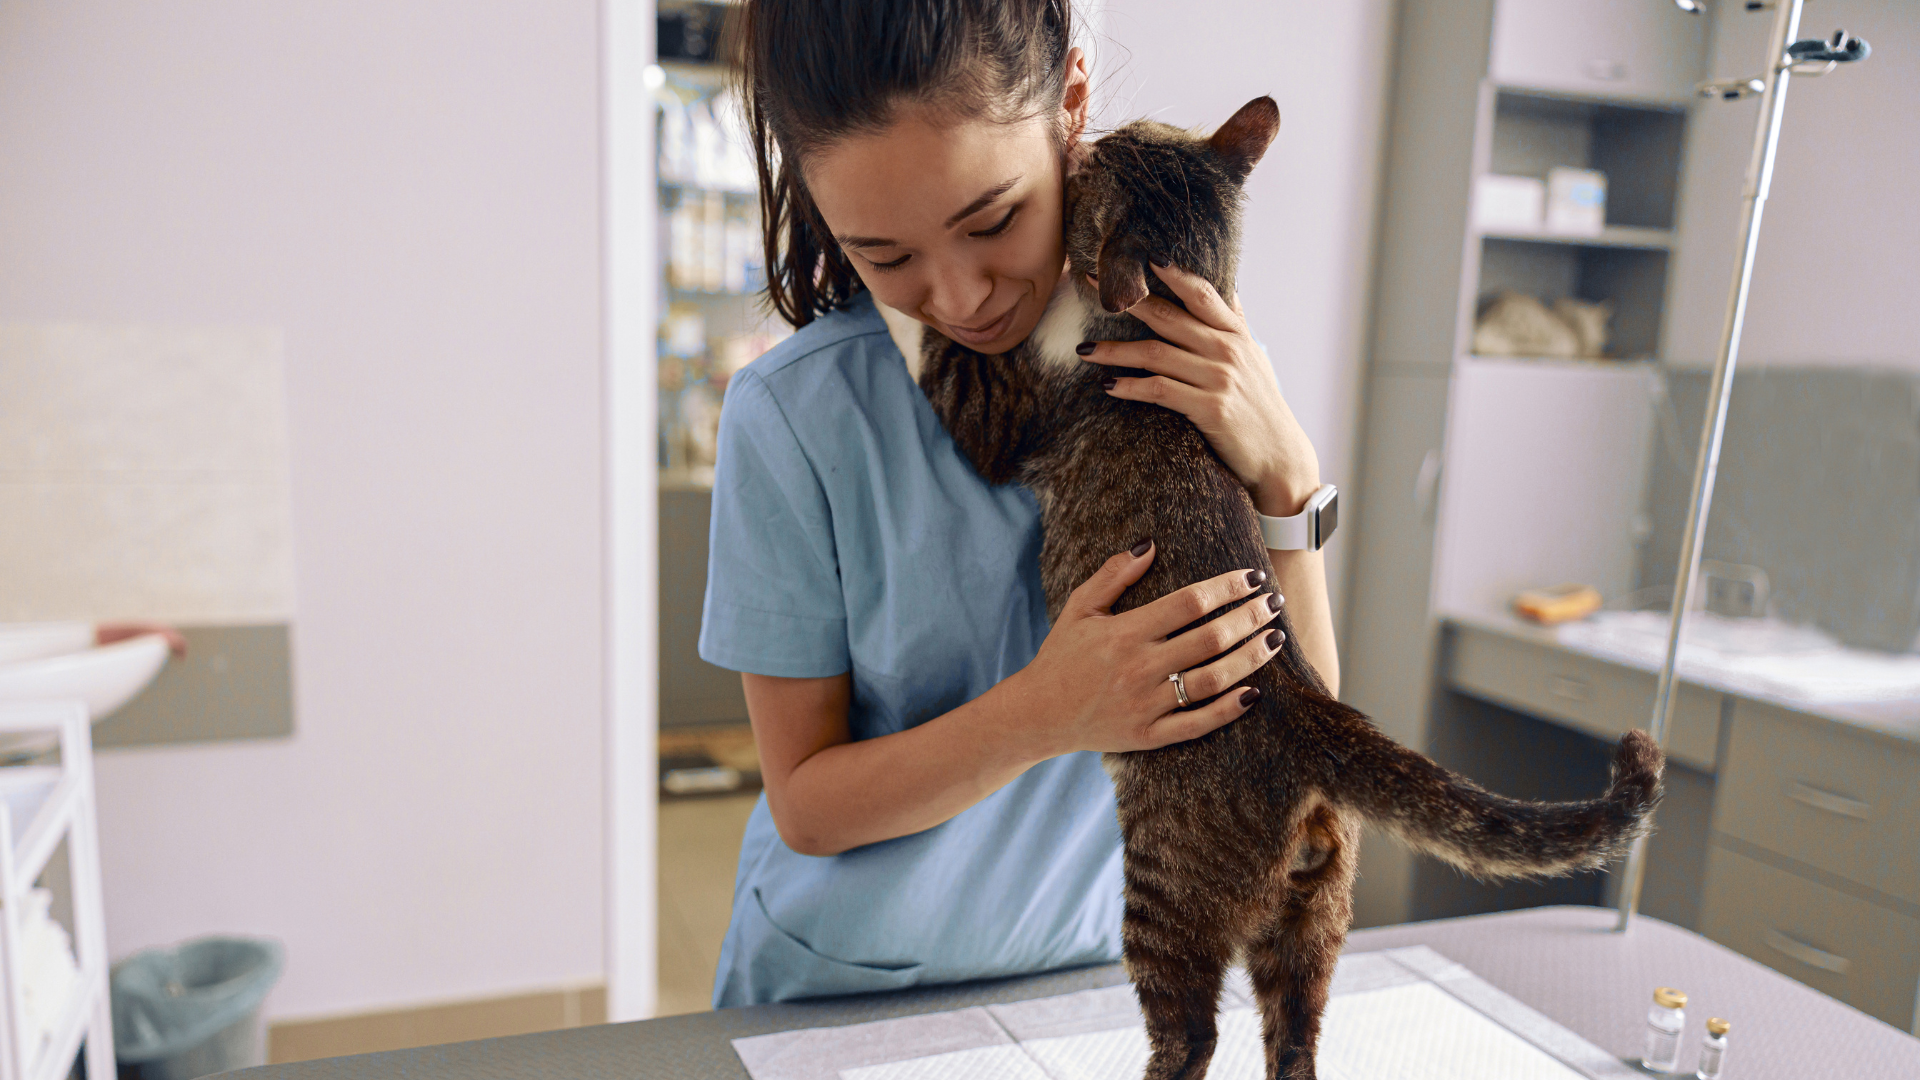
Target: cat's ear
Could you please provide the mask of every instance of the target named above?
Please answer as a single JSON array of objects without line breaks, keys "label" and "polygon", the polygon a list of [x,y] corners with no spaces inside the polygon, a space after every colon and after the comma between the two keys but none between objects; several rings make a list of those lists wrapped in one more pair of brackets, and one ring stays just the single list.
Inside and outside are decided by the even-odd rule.
[{"label": "cat's ear", "polygon": [[1248,102],[1215,131],[1209,139],[1209,144],[1237,180],[1244,181],[1269,147],[1280,127],[1280,113],[1272,97],[1264,96]]},{"label": "cat's ear", "polygon": [[1145,299],[1148,294],[1145,265],[1137,253],[1111,239],[1100,250],[1096,263],[1098,282],[1102,306],[1107,312],[1114,313],[1124,311]]}]

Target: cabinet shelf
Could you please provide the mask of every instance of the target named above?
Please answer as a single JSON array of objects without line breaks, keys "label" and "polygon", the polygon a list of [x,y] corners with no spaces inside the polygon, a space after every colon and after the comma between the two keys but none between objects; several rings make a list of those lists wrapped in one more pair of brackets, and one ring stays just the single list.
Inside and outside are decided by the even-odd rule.
[{"label": "cabinet shelf", "polygon": [[1481,238],[1531,243],[1586,247],[1624,248],[1650,250],[1669,250],[1673,245],[1672,230],[1640,227],[1608,225],[1598,234],[1581,234],[1526,230],[1489,229],[1478,231]]}]

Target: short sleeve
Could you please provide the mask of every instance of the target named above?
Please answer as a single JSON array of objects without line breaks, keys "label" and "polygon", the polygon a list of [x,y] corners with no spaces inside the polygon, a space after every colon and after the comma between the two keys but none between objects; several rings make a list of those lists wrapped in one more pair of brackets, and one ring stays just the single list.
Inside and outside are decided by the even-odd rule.
[{"label": "short sleeve", "polygon": [[721,414],[711,522],[708,577],[699,647],[700,657],[718,666],[747,673],[796,678],[827,677],[850,671],[846,616],[827,497],[786,417],[764,380],[756,372],[742,371],[730,385]]}]

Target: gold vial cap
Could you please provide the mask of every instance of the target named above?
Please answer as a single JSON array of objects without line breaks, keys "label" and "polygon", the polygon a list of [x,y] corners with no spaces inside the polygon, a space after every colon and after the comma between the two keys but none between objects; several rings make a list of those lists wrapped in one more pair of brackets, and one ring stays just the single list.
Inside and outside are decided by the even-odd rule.
[{"label": "gold vial cap", "polygon": [[1668,987],[1658,987],[1654,993],[1654,1000],[1656,1004],[1666,1008],[1683,1008],[1687,1002],[1687,995],[1679,990]]},{"label": "gold vial cap", "polygon": [[1706,1030],[1715,1037],[1723,1037],[1730,1029],[1729,1021],[1719,1018],[1710,1018],[1706,1024]]}]

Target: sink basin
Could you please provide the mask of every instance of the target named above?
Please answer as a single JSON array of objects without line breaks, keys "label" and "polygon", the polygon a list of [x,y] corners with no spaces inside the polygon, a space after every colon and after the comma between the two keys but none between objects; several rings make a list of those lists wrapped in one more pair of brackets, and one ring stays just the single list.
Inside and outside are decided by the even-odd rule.
[{"label": "sink basin", "polygon": [[80,700],[86,703],[91,717],[96,722],[126,704],[155,678],[168,659],[169,647],[165,636],[150,633],[101,647],[91,647],[91,628],[76,642],[70,628],[78,624],[20,624],[0,627],[0,703],[43,700]]},{"label": "sink basin", "polygon": [[91,648],[96,643],[93,624],[85,622],[42,622],[38,623],[0,623],[0,665],[78,652]]}]

